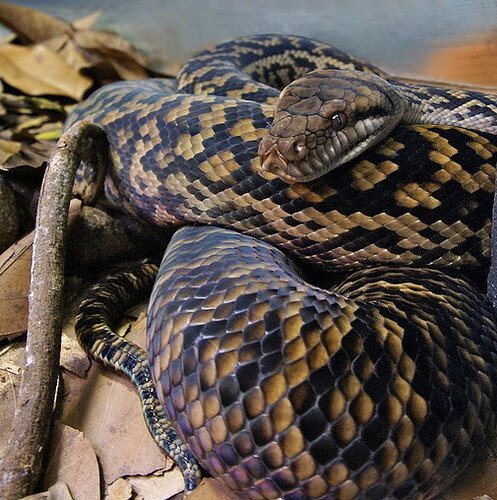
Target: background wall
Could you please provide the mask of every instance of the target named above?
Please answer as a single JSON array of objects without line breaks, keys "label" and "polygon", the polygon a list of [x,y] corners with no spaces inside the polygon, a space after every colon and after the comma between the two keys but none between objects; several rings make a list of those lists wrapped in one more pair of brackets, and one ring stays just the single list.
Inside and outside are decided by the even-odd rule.
[{"label": "background wall", "polygon": [[9,3],[36,8],[72,21],[101,8],[103,13],[96,27],[116,31],[132,41],[152,58],[166,58],[182,61],[196,49],[211,43],[250,33],[279,32],[305,35],[329,42],[360,57],[381,65],[392,73],[415,76],[430,73],[426,68],[434,49],[461,43],[479,42],[482,32],[484,44],[497,27],[497,0],[253,0],[248,1],[226,0],[129,0],[10,0]]}]

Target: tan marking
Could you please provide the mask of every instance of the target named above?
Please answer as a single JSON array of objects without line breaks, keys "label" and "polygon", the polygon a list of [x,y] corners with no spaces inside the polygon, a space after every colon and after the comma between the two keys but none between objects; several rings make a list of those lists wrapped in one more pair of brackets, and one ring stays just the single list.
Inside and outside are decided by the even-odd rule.
[{"label": "tan marking", "polygon": [[439,183],[429,182],[420,184],[416,183],[409,183],[403,184],[401,188],[393,192],[393,196],[398,206],[409,208],[414,208],[418,206],[422,206],[426,208],[433,209],[441,205],[440,201],[432,196],[430,195],[437,191],[440,187]]},{"label": "tan marking", "polygon": [[359,425],[365,425],[372,417],[374,413],[375,409],[375,405],[370,397],[366,393],[362,392],[351,402],[351,411],[353,414],[355,419]]},{"label": "tan marking", "polygon": [[352,480],[348,480],[342,485],[338,488],[338,492],[336,495],[336,500],[352,500],[356,498],[359,493],[359,487]]},{"label": "tan marking", "polygon": [[339,386],[343,393],[346,399],[349,400],[353,398],[360,392],[362,385],[358,378],[354,374],[349,374],[342,377],[339,382]]},{"label": "tan marking", "polygon": [[325,472],[324,476],[328,483],[333,486],[336,486],[344,482],[347,478],[349,474],[349,470],[343,462],[338,460],[332,464]]},{"label": "tan marking", "polygon": [[308,362],[310,370],[313,371],[318,369],[328,364],[329,359],[329,355],[325,347],[320,344],[311,349],[308,355]]},{"label": "tan marking", "polygon": [[331,390],[330,395],[329,404],[327,410],[327,414],[328,420],[332,421],[337,420],[340,415],[345,411],[346,401],[344,395],[336,388]]},{"label": "tan marking", "polygon": [[[293,340],[284,346],[283,352],[286,362],[289,363],[300,359],[304,357],[307,351],[307,348],[300,334],[298,337],[293,339]],[[288,337],[283,333],[283,337],[286,341]]]},{"label": "tan marking", "polygon": [[200,369],[199,377],[203,384],[206,388],[215,386],[217,382],[217,378],[216,368],[214,360],[209,360],[201,365],[199,371]]},{"label": "tan marking", "polygon": [[259,415],[264,411],[265,407],[265,403],[264,396],[262,392],[259,388],[253,388],[245,394],[243,400],[243,404],[245,409],[247,413],[248,418],[253,418]]},{"label": "tan marking", "polygon": [[298,479],[302,480],[311,477],[315,473],[316,469],[316,463],[312,457],[308,452],[304,452],[295,459],[292,464],[292,468],[294,472]]},{"label": "tan marking", "polygon": [[190,406],[187,411],[188,411],[189,419],[193,427],[197,429],[203,426],[205,418],[202,406],[200,401],[194,401]]},{"label": "tan marking", "polygon": [[405,145],[396,141],[392,138],[388,138],[385,142],[381,143],[377,148],[377,153],[386,156],[392,156],[405,147]]},{"label": "tan marking", "polygon": [[373,465],[368,465],[361,473],[358,479],[358,484],[361,489],[366,489],[375,484],[378,480],[379,476],[379,472],[377,468]]},{"label": "tan marking", "polygon": [[398,457],[398,453],[397,449],[395,445],[391,440],[387,440],[380,449],[381,452],[378,458],[377,462],[383,471],[387,471],[391,469],[397,463]]},{"label": "tan marking", "polygon": [[280,467],[284,464],[285,457],[280,447],[274,442],[270,442],[266,447],[264,451],[264,455],[265,461],[268,461],[270,466],[274,468]]},{"label": "tan marking", "polygon": [[305,446],[305,441],[300,430],[294,426],[284,433],[280,439],[280,443],[284,453],[286,457],[290,458],[295,456],[304,450]]},{"label": "tan marking", "polygon": [[295,414],[291,402],[287,398],[283,398],[276,403],[270,410],[270,417],[276,432],[280,432],[290,427],[294,424]]},{"label": "tan marking", "polygon": [[378,164],[374,164],[366,160],[362,160],[362,161],[354,165],[350,172],[353,178],[355,179],[352,184],[357,190],[365,191],[374,187],[378,183],[383,181],[393,172],[399,168],[398,165],[390,161],[384,161]]},{"label": "tan marking", "polygon": [[209,430],[212,440],[217,444],[225,442],[227,437],[227,429],[222,416],[218,415],[210,421],[208,421],[206,425]]},{"label": "tan marking", "polygon": [[226,413],[226,419],[230,432],[234,433],[242,429],[245,423],[245,417],[240,405],[236,405],[229,408]]},{"label": "tan marking", "polygon": [[203,398],[202,404],[204,409],[205,417],[209,419],[214,417],[219,414],[220,410],[221,410],[220,403],[218,396],[214,391],[210,393],[206,394]]},{"label": "tan marking", "polygon": [[427,403],[425,399],[413,391],[411,391],[411,395],[407,403],[407,407],[409,416],[413,419],[415,423],[420,424],[425,420],[428,410]]},{"label": "tan marking", "polygon": [[285,379],[282,374],[276,374],[264,379],[261,383],[261,390],[263,391],[267,404],[271,404],[275,403],[278,399],[282,398],[285,393],[287,388]]},{"label": "tan marking", "polygon": [[[411,377],[409,377],[407,381],[405,378],[405,374],[403,372],[402,376],[396,375],[393,379],[391,383],[391,387],[394,393],[401,402],[405,404],[409,399],[412,389],[410,385]],[[402,359],[406,359],[413,363],[406,354]]]},{"label": "tan marking", "polygon": [[201,446],[205,453],[207,453],[211,452],[213,448],[213,444],[212,439],[209,432],[205,427],[202,427],[197,430],[196,435]]},{"label": "tan marking", "polygon": [[223,336],[218,347],[223,351],[235,350],[241,347],[243,343],[243,336],[241,330],[233,334]]},{"label": "tan marking", "polygon": [[288,387],[294,387],[298,385],[307,379],[309,375],[309,370],[306,362],[303,358],[294,362],[284,365],[283,369],[285,377],[287,381]]},{"label": "tan marking", "polygon": [[408,449],[415,437],[415,430],[414,425],[411,419],[404,415],[398,423],[393,435],[393,437],[397,445],[398,449],[402,452]]},{"label": "tan marking", "polygon": [[409,475],[407,467],[404,463],[397,463],[387,477],[387,483],[391,488],[395,488],[401,485],[405,481],[406,481]]},{"label": "tan marking", "polygon": [[255,141],[262,138],[262,136],[266,133],[266,129],[256,129],[251,118],[243,118],[237,121],[229,130],[230,134],[235,137],[241,137],[245,141]]}]

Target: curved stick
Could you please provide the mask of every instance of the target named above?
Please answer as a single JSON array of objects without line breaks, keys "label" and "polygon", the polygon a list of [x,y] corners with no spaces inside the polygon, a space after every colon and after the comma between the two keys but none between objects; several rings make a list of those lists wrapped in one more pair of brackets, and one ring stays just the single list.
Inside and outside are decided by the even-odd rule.
[{"label": "curved stick", "polygon": [[45,174],[39,200],[32,260],[25,370],[22,377],[17,406],[13,420],[11,433],[0,467],[0,499],[15,499],[30,494],[39,480],[44,450],[49,436],[58,373],[62,319],[64,275],[64,257],[67,216],[76,169],[81,161],[91,157],[91,163],[97,162],[98,168],[105,169],[107,149],[105,135],[99,127],[81,121],[62,135]]}]

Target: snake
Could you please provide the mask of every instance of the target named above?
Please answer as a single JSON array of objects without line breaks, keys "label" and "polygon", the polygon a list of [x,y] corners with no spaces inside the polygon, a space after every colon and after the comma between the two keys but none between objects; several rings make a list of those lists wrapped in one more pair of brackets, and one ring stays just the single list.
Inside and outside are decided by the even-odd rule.
[{"label": "snake", "polygon": [[[496,98],[492,94],[395,82],[380,70],[326,44],[298,36],[254,35],[226,42],[194,55],[173,82],[163,79],[121,82],[102,87],[71,112],[65,127],[84,121],[101,126],[109,142],[107,170],[103,173],[90,164],[81,165],[76,175],[74,193],[90,200],[103,191],[110,204],[164,233],[180,226],[171,239],[160,267],[143,262],[103,279],[90,289],[79,310],[75,327],[81,343],[96,358],[126,373],[137,385],[151,433],[183,470],[187,492],[198,484],[200,466],[246,498],[341,498],[430,497],[441,491],[479,454],[481,443],[496,432],[497,330],[490,301],[458,270],[488,267],[496,159]],[[125,309],[151,292],[147,328],[148,353],[112,333]],[[316,286],[306,280],[311,273],[348,273],[347,278]]]}]

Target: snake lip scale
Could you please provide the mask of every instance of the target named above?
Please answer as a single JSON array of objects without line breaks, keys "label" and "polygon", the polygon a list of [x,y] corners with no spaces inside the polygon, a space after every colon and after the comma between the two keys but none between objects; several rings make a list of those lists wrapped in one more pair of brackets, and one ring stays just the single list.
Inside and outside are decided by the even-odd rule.
[{"label": "snake lip scale", "polygon": [[[291,35],[254,35],[223,43],[195,55],[180,72],[175,82],[159,79],[115,83],[97,91],[71,113],[65,127],[84,120],[102,127],[110,144],[107,172],[95,172],[91,165],[82,165],[76,176],[75,193],[91,200],[102,187],[111,205],[160,229],[182,226],[173,236],[160,267],[141,262],[97,283],[83,302],[77,318],[77,334],[88,353],[132,377],[141,395],[147,424],[158,443],[174,458],[184,473],[187,492],[201,479],[198,465],[247,498],[430,498],[451,483],[496,432],[497,326],[488,299],[457,272],[459,268],[481,269],[488,265],[496,160],[496,97],[482,93],[394,83],[380,70],[321,42]],[[147,323],[147,354],[111,331],[124,308],[146,297],[153,285]],[[327,290],[306,282],[299,270],[301,263],[319,270],[353,272]]]}]

